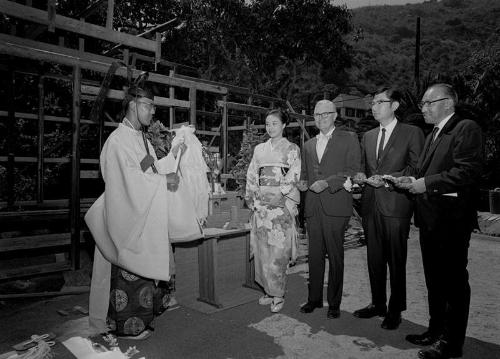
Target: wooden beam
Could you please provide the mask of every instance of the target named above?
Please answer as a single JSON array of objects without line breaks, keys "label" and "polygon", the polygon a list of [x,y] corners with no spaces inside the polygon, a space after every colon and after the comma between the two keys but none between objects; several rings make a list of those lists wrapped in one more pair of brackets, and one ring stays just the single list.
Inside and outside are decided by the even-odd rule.
[{"label": "wooden beam", "polygon": [[44,197],[44,143],[44,105],[45,101],[44,90],[44,77],[40,75],[39,79],[38,88],[39,101],[38,106],[38,122],[37,145],[38,158],[37,161],[37,178],[36,195],[37,201],[40,205],[43,201]]},{"label": "wooden beam", "polygon": [[47,9],[48,31],[53,32],[55,32],[55,28],[56,6],[56,1],[54,0],[48,0],[47,5]]},{"label": "wooden beam", "polygon": [[114,0],[107,0],[107,8],[106,27],[108,29],[113,29],[114,10]]},{"label": "wooden beam", "polygon": [[190,88],[189,91],[190,114],[190,124],[192,125],[196,125],[196,89],[194,88]]},{"label": "wooden beam", "polygon": [[222,118],[221,129],[222,149],[222,153],[223,169],[220,171],[227,171],[227,163],[228,141],[228,107],[227,96],[224,96],[222,101],[219,101],[224,103],[224,106],[222,108]]},{"label": "wooden beam", "polygon": [[232,102],[218,101],[217,102],[217,106],[222,107],[224,107],[226,104],[228,109],[238,110],[243,111],[261,113],[266,113],[271,109],[258,106],[251,105]]},{"label": "wooden beam", "polygon": [[28,293],[0,294],[0,300],[4,300],[24,298],[36,298],[45,297],[62,296],[80,294],[87,293],[90,291],[90,287],[86,286],[83,286],[78,288],[73,288],[61,291],[40,292]]},{"label": "wooden beam", "polygon": [[[164,97],[154,96],[154,103],[156,106],[169,107],[180,107],[190,109],[190,101],[177,100]],[[120,90],[109,89],[106,95],[108,99],[121,100],[124,98],[124,91]],[[82,85],[82,94],[88,94],[96,96],[99,92],[100,88],[95,86]]]},{"label": "wooden beam", "polygon": [[72,111],[72,140],[71,163],[71,176],[72,180],[71,185],[70,212],[71,247],[70,256],[72,264],[72,269],[77,270],[80,266],[80,116],[81,110],[80,105],[81,83],[81,69],[78,65],[73,68]]},{"label": "wooden beam", "polygon": [[[15,132],[16,128],[15,107],[15,74],[12,70],[7,78],[7,90],[8,116],[6,128],[6,140],[7,158],[8,160],[6,169],[7,199],[8,207],[12,206],[15,199],[14,192],[15,181],[14,168],[15,144],[15,138],[17,138],[17,134]],[[13,58],[9,58],[9,67],[13,68]]]},{"label": "wooden beam", "polygon": [[36,275],[45,274],[63,271],[70,270],[72,265],[67,261],[62,262],[52,263],[49,264],[24,267],[19,267],[0,270],[0,280],[17,278]]},{"label": "wooden beam", "polygon": [[[169,110],[169,128],[173,128],[173,124],[175,123],[175,108],[171,107]],[[174,99],[175,97],[175,88],[172,86],[170,86],[169,89],[169,97],[170,99]],[[170,70],[169,72],[169,76],[172,77],[174,77],[175,71],[176,70]]]},{"label": "wooden beam", "polygon": [[[60,208],[65,207],[65,209],[47,209],[31,211],[0,212],[0,224],[13,221],[12,220],[22,219],[24,218],[28,219],[33,217],[33,215],[46,216],[53,214],[66,215],[69,213],[67,208],[69,205],[69,199],[58,199],[56,200],[45,200],[44,203],[36,208],[51,208],[56,207]],[[95,202],[96,198],[82,198],[80,202],[81,202],[81,207],[83,212]],[[36,206],[38,202],[34,201],[16,201],[14,205],[24,207],[31,206]],[[6,201],[0,202],[0,207],[6,207]]]},{"label": "wooden beam", "polygon": [[[70,119],[67,117],[52,116],[44,115],[44,121],[68,123],[70,122]],[[38,114],[23,113],[19,112],[15,112],[15,118],[21,118],[27,120],[38,120]],[[115,122],[107,121],[104,126],[112,127],[116,127],[119,125]],[[81,119],[81,124],[95,124],[95,122],[88,120]],[[0,117],[8,117],[8,112],[6,111],[0,111]],[[82,99],[85,97],[82,95]]]},{"label": "wooden beam", "polygon": [[[30,236],[26,236],[10,238],[4,238],[0,239],[0,252],[4,252],[22,250],[45,248],[49,248],[53,247],[69,245],[71,242],[71,233],[55,233],[53,234],[46,234]],[[80,236],[80,242],[84,243],[84,238],[82,234]]]},{"label": "wooden beam", "polygon": [[156,49],[155,54],[155,58],[154,67],[155,73],[157,70],[157,64],[160,62],[161,58],[161,33],[157,32],[155,35]]},{"label": "wooden beam", "polygon": [[76,16],[76,18],[85,18],[95,13],[107,0],[99,0],[90,5]]},{"label": "wooden beam", "polygon": [[[114,43],[120,43],[132,47],[152,52],[156,52],[156,42],[154,41],[115,31],[96,25],[87,23],[71,18],[55,14],[55,27],[63,30],[68,31],[102,40],[108,41]],[[47,17],[47,12],[31,7],[18,4],[12,1],[0,0],[0,12],[4,13],[10,16],[49,26],[50,23]]]},{"label": "wooden beam", "polygon": [[[103,73],[107,73],[109,67],[116,59],[65,48],[4,34],[0,34],[0,53],[26,58],[71,66],[79,65],[83,69],[95,71]],[[227,93],[227,88],[222,86],[216,86],[194,81],[186,80],[154,73],[150,73],[148,81],[162,84],[170,86],[189,88],[193,87],[200,91],[222,94]],[[116,75],[127,78],[127,67],[121,67],[116,70]],[[133,71],[133,78],[138,76],[143,72],[135,69]]]}]

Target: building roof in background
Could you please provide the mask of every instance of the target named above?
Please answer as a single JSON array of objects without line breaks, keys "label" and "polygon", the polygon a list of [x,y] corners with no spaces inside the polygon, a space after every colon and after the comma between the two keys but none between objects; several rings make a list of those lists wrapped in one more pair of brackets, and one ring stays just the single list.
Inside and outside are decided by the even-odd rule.
[{"label": "building roof in background", "polygon": [[343,94],[339,94],[333,101],[337,108],[349,107],[349,108],[366,110],[370,110],[369,100],[370,102],[371,98],[366,97],[362,97],[358,95]]}]

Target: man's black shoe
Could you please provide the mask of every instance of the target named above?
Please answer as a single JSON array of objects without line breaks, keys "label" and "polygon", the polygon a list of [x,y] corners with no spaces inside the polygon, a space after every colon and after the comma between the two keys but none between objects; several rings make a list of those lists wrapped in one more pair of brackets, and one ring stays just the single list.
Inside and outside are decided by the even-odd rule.
[{"label": "man's black shoe", "polygon": [[329,307],[327,314],[327,318],[330,319],[335,319],[340,317],[340,310],[337,308]]},{"label": "man's black shoe", "polygon": [[462,357],[462,349],[458,348],[451,347],[446,341],[442,340],[438,340],[429,348],[420,350],[418,353],[418,357],[421,359],[442,359],[457,358]]},{"label": "man's black shoe", "polygon": [[323,307],[323,303],[308,302],[305,304],[300,308],[300,312],[305,313],[309,313],[313,312],[316,308],[321,308]]},{"label": "man's black shoe", "polygon": [[385,316],[386,312],[385,307],[384,309],[380,309],[371,304],[366,307],[355,311],[354,310],[353,315],[359,318],[371,318],[377,316]]},{"label": "man's black shoe", "polygon": [[427,331],[422,334],[411,334],[407,335],[405,339],[409,342],[416,345],[423,346],[427,346],[435,343],[439,339],[440,335],[437,334],[430,331]]},{"label": "man's black shoe", "polygon": [[400,312],[394,313],[388,312],[381,325],[382,328],[385,329],[389,330],[393,330],[398,328],[401,322],[401,314]]}]

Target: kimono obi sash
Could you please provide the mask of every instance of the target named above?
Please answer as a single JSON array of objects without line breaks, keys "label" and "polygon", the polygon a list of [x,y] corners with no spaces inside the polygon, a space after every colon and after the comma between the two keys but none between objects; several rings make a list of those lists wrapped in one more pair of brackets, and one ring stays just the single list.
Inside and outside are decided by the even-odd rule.
[{"label": "kimono obi sash", "polygon": [[285,198],[282,193],[281,188],[285,176],[289,169],[281,164],[273,164],[269,165],[260,166],[258,171],[259,177],[259,186],[261,202],[262,204],[283,207],[285,206]]},{"label": "kimono obi sash", "polygon": [[258,171],[259,179],[259,186],[279,186],[282,184],[282,180],[288,172],[289,168],[280,164],[278,165],[264,165],[260,167]]}]

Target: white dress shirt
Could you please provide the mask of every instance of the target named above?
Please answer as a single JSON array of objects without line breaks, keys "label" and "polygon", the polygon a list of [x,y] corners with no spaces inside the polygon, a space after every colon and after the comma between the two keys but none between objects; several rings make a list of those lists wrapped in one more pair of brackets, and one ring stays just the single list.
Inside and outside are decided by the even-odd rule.
[{"label": "white dress shirt", "polygon": [[321,162],[322,157],[324,153],[329,140],[331,138],[332,134],[335,129],[335,127],[334,126],[325,136],[324,134],[320,132],[316,137],[317,139],[316,150],[318,158],[318,162]]},{"label": "white dress shirt", "polygon": [[438,124],[434,126],[438,128],[438,130],[435,135],[433,139],[431,140],[433,141],[437,138],[439,134],[442,130],[446,124],[454,114],[453,112],[452,114],[451,114],[442,120],[439,124]]}]

